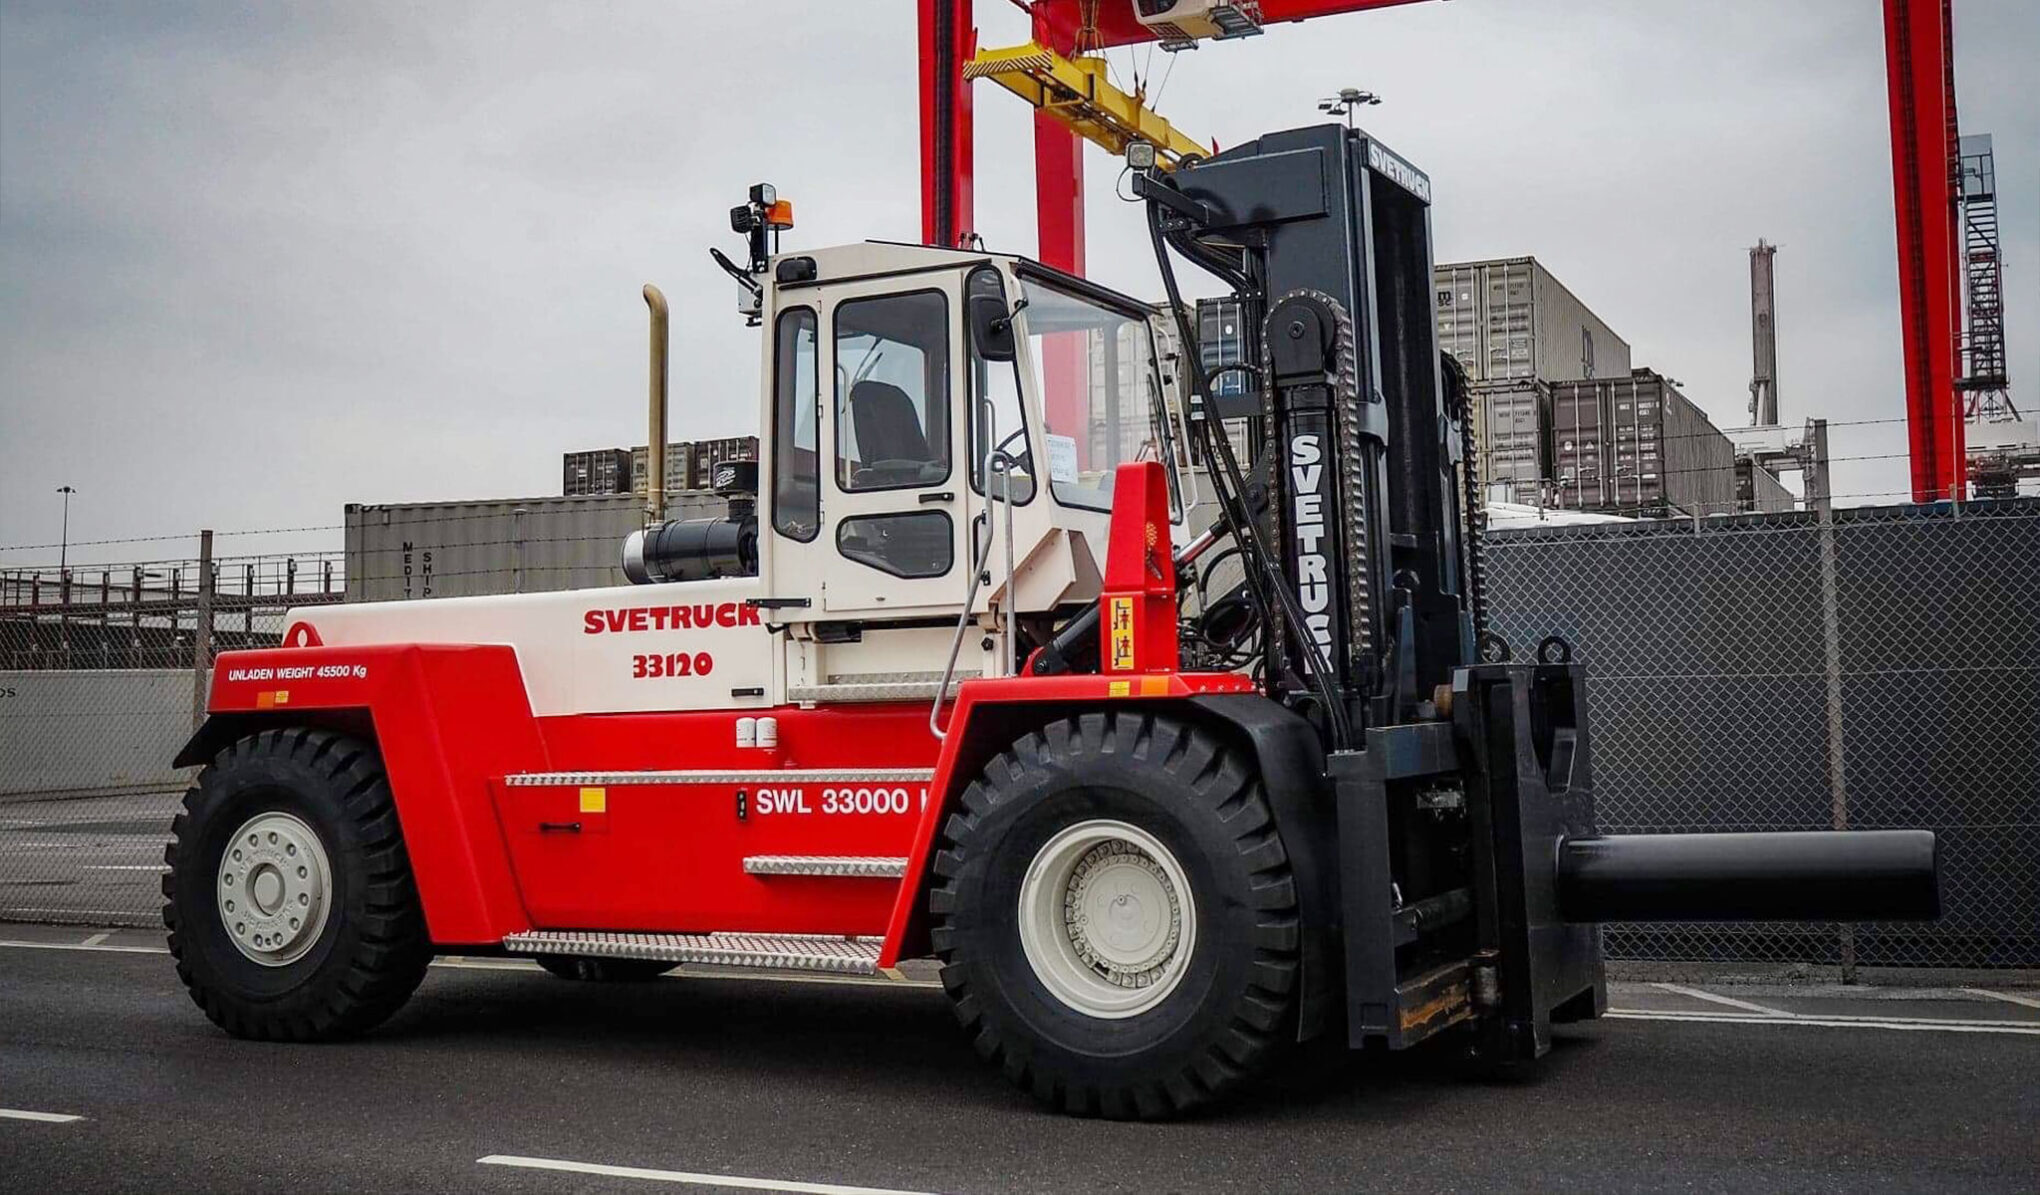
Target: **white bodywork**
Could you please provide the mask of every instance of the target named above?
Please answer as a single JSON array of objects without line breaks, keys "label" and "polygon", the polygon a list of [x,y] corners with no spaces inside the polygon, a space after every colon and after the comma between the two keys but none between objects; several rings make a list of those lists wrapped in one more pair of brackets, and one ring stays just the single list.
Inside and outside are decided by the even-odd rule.
[{"label": "white bodywork", "polygon": [[[1111,467],[1131,443],[1151,457],[1163,442],[1152,414],[1165,410],[1169,437],[1184,443],[1172,337],[1156,338],[1151,310],[1120,298],[1099,305],[1105,326],[1081,322],[1093,291],[1072,298],[1035,289],[1044,309],[1061,305],[1059,330],[1028,336],[1024,307],[1012,317],[1019,347],[1015,362],[976,362],[964,316],[968,289],[995,271],[1008,304],[1024,292],[1055,280],[1039,269],[1022,281],[1016,258],[898,245],[860,244],[775,258],[814,262],[812,278],[776,283],[768,268],[762,307],[760,495],[758,508],[759,576],[512,596],[427,600],[294,610],[325,646],[390,643],[506,644],[515,650],[535,714],[740,709],[825,701],[931,696],[956,643],[958,676],[998,675],[1009,669],[995,643],[1009,614],[1045,614],[1093,601],[1098,595],[1110,516],[1099,486],[1110,486]],[[795,385],[793,461],[813,473],[815,519],[788,535],[775,520],[781,313],[812,319]],[[937,462],[877,460],[907,480],[878,486],[867,482],[873,459],[901,456],[860,445],[846,413],[864,377],[914,390],[915,412],[902,417],[900,392],[889,413]],[[993,435],[1037,475],[1030,500],[1007,507],[973,483],[980,400],[992,406]],[[913,548],[938,562],[945,525],[949,560],[926,575],[899,575],[854,557],[873,521],[907,519]],[[930,313],[903,323],[916,343],[888,342],[878,333],[855,339],[860,314],[839,324],[843,304],[916,296]],[[971,588],[974,537],[990,534],[971,610],[976,625],[959,637],[956,624]],[[1065,401],[1082,402],[1082,418],[1043,412],[1044,372],[1056,372]],[[1004,397],[976,393],[995,373]],[[1050,423],[1084,432],[1088,448]],[[1110,395],[1110,417],[1097,415],[1100,394]]]}]

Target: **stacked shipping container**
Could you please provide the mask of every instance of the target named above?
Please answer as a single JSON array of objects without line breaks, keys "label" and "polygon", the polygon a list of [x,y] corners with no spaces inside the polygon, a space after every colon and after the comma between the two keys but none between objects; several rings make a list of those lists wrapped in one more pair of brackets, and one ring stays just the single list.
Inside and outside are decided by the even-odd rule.
[{"label": "stacked shipping container", "polygon": [[1476,382],[1471,387],[1480,478],[1491,499],[1535,505],[1540,503],[1544,479],[1551,477],[1549,452],[1551,395],[1548,384],[1534,379]]},{"label": "stacked shipping container", "polygon": [[1716,429],[1703,412],[1659,374],[1642,368],[1625,378],[1557,383],[1552,386],[1552,468],[1559,504],[1569,508],[1639,514],[1727,514],[1736,510],[1735,458],[1732,443]]},{"label": "stacked shipping container", "polygon": [[1439,346],[1457,358],[1473,381],[1524,380],[1562,381],[1627,375],[1631,367],[1631,348],[1534,258],[1523,257],[1476,262],[1439,264],[1433,270]]}]

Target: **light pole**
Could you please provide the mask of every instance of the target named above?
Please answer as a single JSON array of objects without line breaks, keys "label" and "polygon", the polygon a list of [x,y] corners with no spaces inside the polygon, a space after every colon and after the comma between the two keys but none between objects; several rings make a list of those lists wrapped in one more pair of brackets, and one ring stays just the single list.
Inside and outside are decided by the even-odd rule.
[{"label": "light pole", "polygon": [[71,495],[77,491],[71,485],[58,486],[57,492],[63,495],[63,510],[62,533],[60,539],[60,576],[67,571],[68,527],[68,506]]},{"label": "light pole", "polygon": [[1359,106],[1379,105],[1382,100],[1374,93],[1353,88],[1343,88],[1336,95],[1319,101],[1319,111],[1342,114],[1349,129],[1354,128],[1354,112]]}]

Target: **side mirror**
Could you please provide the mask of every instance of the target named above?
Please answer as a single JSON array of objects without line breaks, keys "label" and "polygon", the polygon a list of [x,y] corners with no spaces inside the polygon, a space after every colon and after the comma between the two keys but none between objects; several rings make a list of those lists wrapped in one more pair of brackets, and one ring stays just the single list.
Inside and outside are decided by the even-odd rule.
[{"label": "side mirror", "polygon": [[1017,353],[1011,315],[1002,297],[994,295],[972,295],[967,299],[966,310],[972,347],[982,360],[999,362],[1012,361]]}]

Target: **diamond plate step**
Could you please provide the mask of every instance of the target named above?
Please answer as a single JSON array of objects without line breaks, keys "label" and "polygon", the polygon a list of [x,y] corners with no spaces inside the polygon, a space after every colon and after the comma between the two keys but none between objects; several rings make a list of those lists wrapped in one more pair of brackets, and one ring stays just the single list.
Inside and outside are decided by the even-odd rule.
[{"label": "diamond plate step", "polygon": [[535,931],[510,935],[503,940],[504,949],[515,954],[559,954],[771,969],[784,969],[860,975],[875,974],[881,943],[875,938],[852,939],[826,936],[753,934],[728,932],[695,935],[638,933]]},{"label": "diamond plate step", "polygon": [[855,878],[903,878],[908,860],[903,857],[817,856],[765,855],[746,857],[743,862],[744,871],[751,875]]}]

